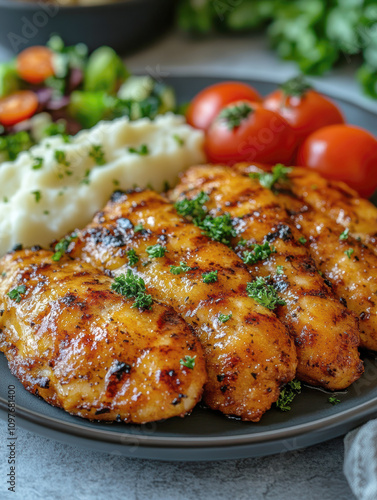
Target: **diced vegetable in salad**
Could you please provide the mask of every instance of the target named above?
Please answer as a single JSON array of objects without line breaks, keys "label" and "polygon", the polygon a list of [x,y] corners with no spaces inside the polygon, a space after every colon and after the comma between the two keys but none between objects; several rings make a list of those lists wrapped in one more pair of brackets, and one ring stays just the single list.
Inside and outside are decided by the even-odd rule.
[{"label": "diced vegetable in salad", "polygon": [[60,134],[68,136],[76,134],[80,129],[92,127],[102,120],[111,120],[118,117],[127,116],[132,120],[147,117],[153,119],[159,114],[176,110],[175,91],[164,83],[158,82],[149,76],[132,76],[122,60],[112,48],[104,46],[99,48],[89,55],[87,47],[83,44],[66,47],[60,37],[54,35],[45,47],[37,46],[26,49],[14,60],[0,65],[0,161],[14,160],[20,152],[26,150],[45,137]]}]

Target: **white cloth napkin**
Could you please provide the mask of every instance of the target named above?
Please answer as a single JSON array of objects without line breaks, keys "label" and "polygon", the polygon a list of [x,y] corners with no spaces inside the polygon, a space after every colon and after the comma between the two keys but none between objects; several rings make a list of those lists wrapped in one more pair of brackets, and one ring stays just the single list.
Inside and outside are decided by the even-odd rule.
[{"label": "white cloth napkin", "polygon": [[361,427],[347,434],[344,441],[345,446],[344,473],[353,492],[358,500],[377,500],[377,420],[372,420]]}]

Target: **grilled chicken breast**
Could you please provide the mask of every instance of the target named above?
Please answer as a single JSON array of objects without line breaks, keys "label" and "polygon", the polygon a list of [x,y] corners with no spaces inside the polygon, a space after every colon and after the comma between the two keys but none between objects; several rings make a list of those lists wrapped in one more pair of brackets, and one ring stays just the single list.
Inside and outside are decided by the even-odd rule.
[{"label": "grilled chicken breast", "polygon": [[[358,351],[359,333],[357,321],[353,314],[341,304],[334,294],[329,283],[320,276],[307,248],[300,241],[302,234],[296,227],[272,191],[264,188],[256,181],[238,174],[233,169],[217,166],[200,166],[191,168],[182,175],[181,182],[170,195],[171,199],[175,201],[186,198],[193,199],[203,191],[208,194],[209,198],[205,205],[212,215],[228,212],[232,217],[239,236],[232,239],[232,246],[240,257],[249,257],[252,263],[249,268],[253,278],[268,277],[286,304],[278,306],[276,313],[288,329],[294,339],[298,356],[297,377],[303,381],[332,389],[343,389],[359,378],[363,370]],[[268,253],[256,260],[250,253],[256,244],[261,245],[267,244]]]},{"label": "grilled chicken breast", "polygon": [[[377,350],[377,257],[371,250],[351,236],[344,233],[344,227],[328,217],[323,213],[315,210],[308,204],[299,199],[295,194],[290,191],[290,182],[283,184],[281,191],[276,193],[277,202],[283,205],[290,213],[297,227],[304,235],[307,240],[306,244],[318,268],[331,283],[334,291],[344,304],[358,316],[361,342],[359,346],[373,350]],[[258,167],[240,164],[235,167],[237,171],[245,173],[258,171]]]},{"label": "grilled chicken breast", "polygon": [[[68,253],[72,256],[82,258],[96,267],[112,271],[116,275],[123,273],[132,265],[145,282],[149,291],[158,299],[174,307],[194,329],[204,349],[209,379],[205,387],[204,399],[207,405],[226,414],[238,416],[245,420],[258,421],[266,410],[278,399],[281,386],[294,378],[297,364],[295,348],[285,328],[272,312],[258,304],[247,295],[246,287],[250,277],[246,267],[238,257],[225,245],[212,241],[195,226],[183,220],[163,197],[151,190],[130,192],[126,194],[115,193],[103,212],[97,214],[93,222],[83,230],[76,232],[77,238],[71,243]],[[203,274],[214,272],[216,280],[204,280]],[[231,315],[225,322],[223,315]],[[162,251],[152,251],[162,246]],[[131,251],[136,253],[131,260]]]},{"label": "grilled chicken breast", "polygon": [[289,175],[290,187],[293,194],[302,199],[316,210],[321,212],[331,219],[349,229],[350,234],[355,238],[359,238],[363,243],[367,244],[374,253],[377,253],[377,208],[369,201],[360,197],[357,192],[350,188],[345,183],[333,181],[328,181],[316,173],[304,168],[294,168]]},{"label": "grilled chicken breast", "polygon": [[[65,259],[58,263],[52,261],[52,253],[41,250],[25,250],[9,254],[0,260],[0,349],[7,357],[11,371],[29,391],[40,396],[52,405],[63,408],[69,413],[90,419],[140,423],[186,415],[200,399],[206,378],[206,371],[202,348],[189,326],[170,308],[155,302],[150,310],[141,311],[133,307],[133,301],[111,291],[113,280],[87,263]],[[191,369],[181,364],[187,355],[195,359],[195,367]]]}]

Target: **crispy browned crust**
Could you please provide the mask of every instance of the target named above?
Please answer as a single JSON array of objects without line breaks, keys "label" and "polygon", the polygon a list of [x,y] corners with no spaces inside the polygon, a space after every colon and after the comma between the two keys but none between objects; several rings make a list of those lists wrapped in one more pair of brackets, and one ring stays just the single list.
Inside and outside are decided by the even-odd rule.
[{"label": "crispy browned crust", "polygon": [[[294,378],[297,364],[295,348],[284,327],[274,314],[247,296],[246,286],[251,277],[242,261],[226,246],[213,242],[202,234],[201,230],[180,218],[171,204],[155,192],[147,190],[142,192],[136,191],[125,194],[116,193],[103,212],[99,213],[91,224],[77,233],[78,237],[71,245],[70,254],[75,257],[79,256],[99,268],[113,271],[117,274],[124,273],[128,265],[127,250],[134,249],[140,259],[135,268],[146,284],[150,292],[158,299],[174,307],[195,330],[202,344],[205,354],[209,379],[206,385],[204,398],[207,405],[226,414],[238,416],[245,420],[258,421],[278,398],[281,386]],[[159,243],[168,249],[164,257],[150,259],[145,248]],[[209,284],[203,283],[202,273],[218,270],[218,282]],[[185,262],[192,270],[178,275],[171,274],[170,265],[179,266],[180,262]],[[220,312],[224,314],[232,313],[232,319],[224,324],[217,319]],[[134,232],[134,226],[141,223],[144,231]]]},{"label": "crispy browned crust", "polygon": [[[66,260],[54,264],[51,252],[26,250],[9,254],[0,260],[0,349],[7,357],[11,371],[29,391],[40,396],[52,405],[63,408],[69,413],[90,419],[142,423],[184,415],[191,410],[200,399],[206,378],[205,363],[201,346],[190,328],[171,308],[155,303],[150,311],[140,311],[132,307],[133,301],[111,291],[112,279],[85,262]],[[20,285],[25,285],[26,291],[18,304],[6,294]],[[187,355],[196,356],[194,369],[185,368],[179,361]]]},{"label": "crispy browned crust", "polygon": [[[361,242],[349,235],[346,240],[341,240],[340,235],[344,230],[344,226],[338,224],[323,212],[315,209],[292,192],[291,184],[289,181],[280,186],[277,196],[278,201],[287,209],[296,225],[308,240],[307,245],[318,268],[332,284],[334,293],[358,316],[361,341],[360,346],[372,350],[377,350],[377,256]],[[234,167],[240,172],[246,174],[251,171],[255,172],[258,167],[241,164]],[[354,251],[349,258],[344,252],[350,249]]]},{"label": "crispy browned crust", "polygon": [[[261,244],[267,241],[277,250],[268,259],[249,266],[249,270],[254,279],[259,276],[270,277],[286,305],[277,307],[276,313],[286,326],[294,339],[299,360],[297,374],[301,380],[335,390],[347,387],[359,377],[364,370],[358,354],[359,334],[357,321],[353,314],[341,304],[332,291],[331,284],[320,276],[307,248],[298,241],[303,234],[297,229],[277,197],[269,190],[262,187],[259,182],[238,174],[230,168],[218,166],[200,166],[191,168],[182,175],[181,182],[171,194],[171,199],[176,200],[183,197],[193,198],[203,191],[209,195],[210,199],[205,205],[214,214],[228,212],[235,220],[239,235],[232,242],[232,246],[241,257],[246,247],[237,244],[241,238],[252,244]],[[277,265],[283,266],[283,275],[277,275]]]}]

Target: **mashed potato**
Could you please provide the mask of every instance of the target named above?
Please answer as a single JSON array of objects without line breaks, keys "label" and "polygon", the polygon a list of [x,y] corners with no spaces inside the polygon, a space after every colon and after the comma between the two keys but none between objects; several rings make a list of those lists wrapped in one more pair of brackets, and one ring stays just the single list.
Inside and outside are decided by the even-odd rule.
[{"label": "mashed potato", "polygon": [[46,247],[55,239],[60,239],[65,233],[81,227],[88,223],[96,212],[104,206],[114,190],[150,185],[157,190],[162,190],[167,182],[172,186],[176,180],[178,173],[193,164],[205,161],[203,150],[203,134],[187,125],[183,117],[167,114],[152,120],[146,119],[130,122],[126,117],[110,122],[102,122],[90,130],[83,131],[66,143],[62,136],[50,137],[22,154],[13,162],[5,162],[0,165],[0,256],[17,244],[28,246],[38,244]]}]

